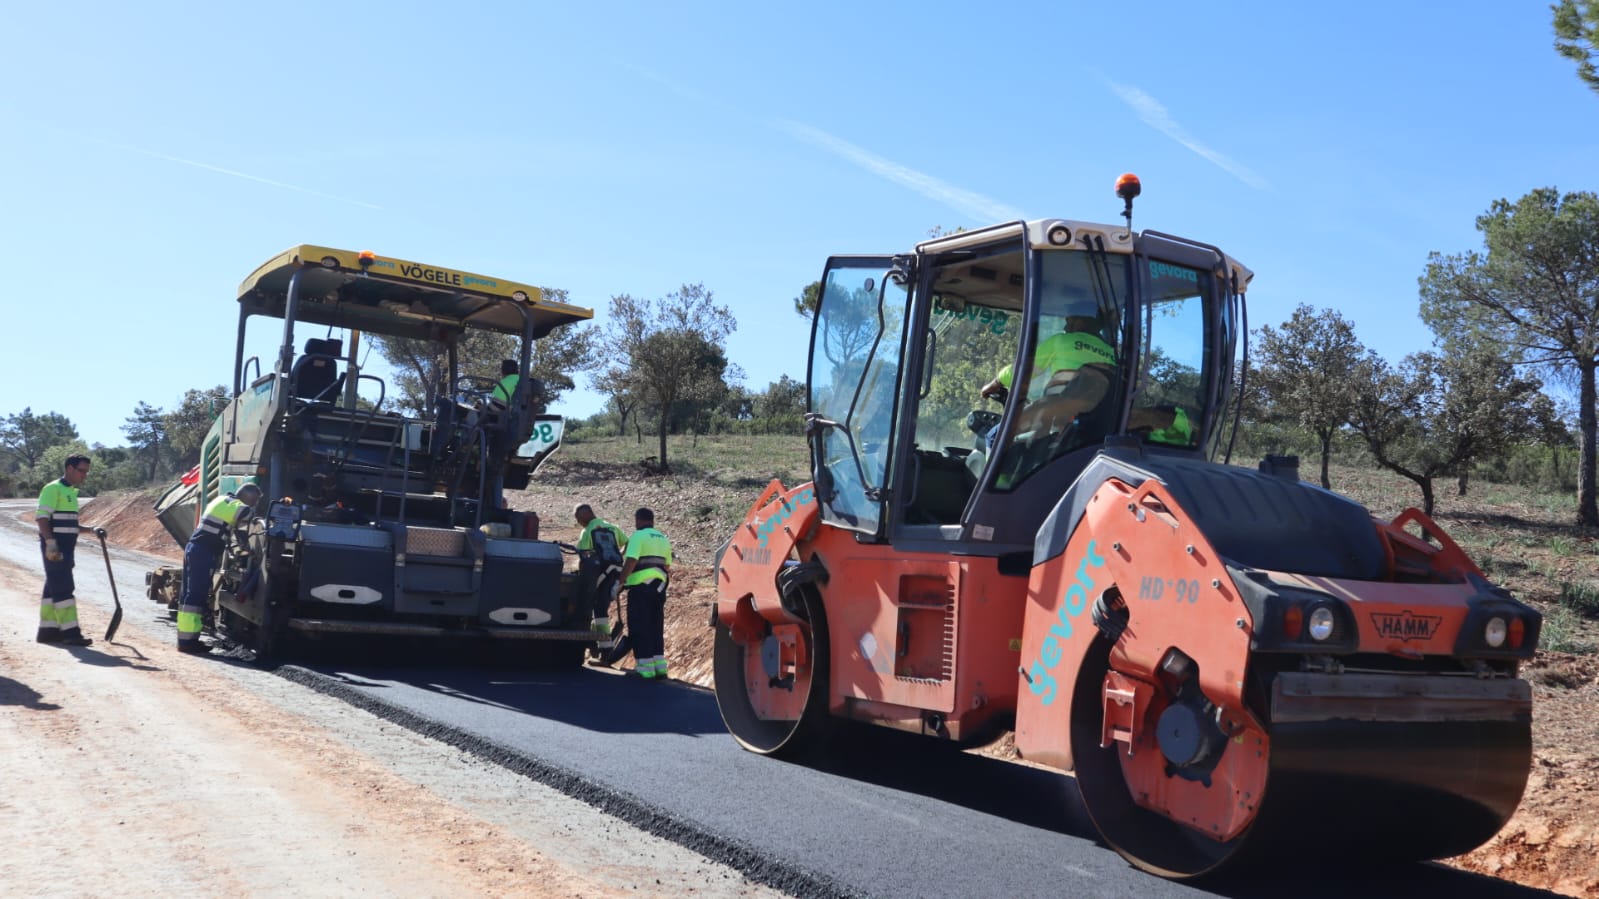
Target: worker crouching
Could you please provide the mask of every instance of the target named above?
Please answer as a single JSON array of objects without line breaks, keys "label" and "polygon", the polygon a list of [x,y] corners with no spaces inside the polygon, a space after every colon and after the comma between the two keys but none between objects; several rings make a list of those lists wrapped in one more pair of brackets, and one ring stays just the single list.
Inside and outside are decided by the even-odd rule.
[{"label": "worker crouching", "polygon": [[198,526],[186,544],[182,591],[177,616],[177,646],[181,652],[206,653],[209,649],[200,641],[204,611],[209,601],[213,572],[233,529],[245,523],[262,494],[257,484],[245,483],[235,492],[219,496],[207,505]]}]

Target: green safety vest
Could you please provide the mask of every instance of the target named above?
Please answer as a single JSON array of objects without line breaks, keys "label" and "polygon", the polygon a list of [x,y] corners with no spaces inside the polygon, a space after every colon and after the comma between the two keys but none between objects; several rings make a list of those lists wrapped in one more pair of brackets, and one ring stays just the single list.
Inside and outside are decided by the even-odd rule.
[{"label": "green safety vest", "polygon": [[[1035,351],[1033,373],[1029,388],[1029,396],[1039,393],[1057,371],[1074,371],[1091,364],[1115,366],[1115,350],[1097,335],[1084,332],[1061,332],[1053,335],[1040,342]],[[1012,365],[1005,365],[995,378],[1005,388],[1011,387],[1013,376]]]},{"label": "green safety vest", "polygon": [[653,528],[645,528],[635,532],[629,539],[624,558],[637,560],[635,568],[626,580],[625,585],[630,587],[654,580],[666,580],[667,576],[662,567],[672,565],[672,552],[670,542],[662,532]]},{"label": "green safety vest", "polygon": [[36,519],[51,519],[51,532],[59,539],[64,536],[70,535],[74,537],[79,533],[78,516],[79,509],[78,496],[78,489],[70,485],[63,478],[46,484],[40,494],[36,515]]},{"label": "green safety vest", "polygon": [[249,507],[231,493],[219,496],[207,505],[198,527],[191,536],[190,541],[209,537],[220,540],[225,530],[234,526],[242,512]]},{"label": "green safety vest", "polygon": [[1149,434],[1149,440],[1156,442],[1186,446],[1192,443],[1193,430],[1192,425],[1184,408],[1177,405],[1174,409],[1174,420],[1169,426],[1153,431]]},{"label": "green safety vest", "polygon": [[628,543],[628,537],[621,528],[602,519],[595,517],[585,527],[576,544],[576,548],[581,551],[591,551],[595,549],[593,535],[596,530],[603,529],[610,531],[614,536],[618,551],[624,550]]},{"label": "green safety vest", "polygon": [[491,393],[490,400],[508,406],[520,379],[520,374],[511,374],[503,377]]}]

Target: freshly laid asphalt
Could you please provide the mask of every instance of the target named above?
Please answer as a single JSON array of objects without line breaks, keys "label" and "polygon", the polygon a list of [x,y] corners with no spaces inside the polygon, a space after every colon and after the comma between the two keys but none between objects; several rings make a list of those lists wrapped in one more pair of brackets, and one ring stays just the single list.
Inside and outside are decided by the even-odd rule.
[{"label": "freshly laid asphalt", "polygon": [[922,737],[854,727],[835,737],[822,761],[791,764],[744,751],[728,736],[711,693],[676,683],[651,683],[602,671],[512,672],[466,667],[423,668],[308,663],[279,667],[278,673],[567,793],[619,818],[740,870],[753,879],[799,896],[950,897],[1229,896],[1541,896],[1550,894],[1440,866],[1416,864],[1348,873],[1358,860],[1330,858],[1307,845],[1304,864],[1284,872],[1197,889],[1140,873],[1098,842],[1069,776],[949,749]]}]

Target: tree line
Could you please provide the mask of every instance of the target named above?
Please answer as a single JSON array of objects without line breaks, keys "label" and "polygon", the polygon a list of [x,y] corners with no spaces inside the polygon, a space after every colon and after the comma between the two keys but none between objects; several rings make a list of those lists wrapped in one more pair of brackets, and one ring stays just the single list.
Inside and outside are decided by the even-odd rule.
[{"label": "tree line", "polygon": [[[1567,459],[1580,524],[1599,524],[1595,501],[1596,408],[1599,370],[1599,194],[1540,188],[1513,202],[1498,200],[1477,221],[1484,248],[1451,255],[1433,252],[1419,281],[1420,314],[1435,336],[1433,348],[1391,363],[1360,343],[1352,323],[1336,310],[1300,305],[1286,321],[1251,332],[1251,367],[1240,371],[1240,433],[1250,453],[1306,449],[1319,459],[1319,483],[1329,487],[1328,466],[1336,448],[1355,447],[1374,463],[1416,483],[1425,512],[1434,510],[1439,479],[1453,479],[1462,494],[1476,471],[1525,480],[1539,475],[1511,470],[1508,461],[1535,448],[1552,470]],[[608,398],[605,411],[572,425],[575,431],[655,436],[658,467],[669,468],[667,435],[691,433],[802,433],[807,396],[805,384],[786,375],[755,392],[744,387],[741,368],[728,359],[725,344],[737,321],[703,284],[689,284],[656,299],[614,295],[603,323],[562,328],[534,345],[531,369],[552,404],[586,371],[592,387]],[[87,447],[66,415],[29,409],[0,418],[0,493],[30,494],[58,475],[66,456],[82,452],[96,462],[96,489],[142,486],[193,467],[212,421],[230,399],[225,386],[189,390],[170,411],[141,401],[121,425],[128,445]],[[444,385],[445,357],[423,342],[373,337],[374,345],[392,365],[395,405],[408,415],[427,416]],[[495,377],[499,360],[514,355],[514,337],[476,334],[457,347],[464,373]],[[1577,387],[1575,409],[1561,408],[1544,392],[1545,380]],[[793,302],[796,313],[813,319],[819,285],[812,283]],[[960,411],[973,398],[962,395],[925,398]],[[566,292],[548,287],[547,293],[564,301]],[[983,373],[973,371],[972,395]]]},{"label": "tree line", "polygon": [[[533,344],[529,374],[542,384],[541,406],[554,405],[587,372],[593,388],[608,398],[606,411],[578,425],[659,437],[657,465],[668,468],[666,435],[687,432],[799,433],[804,408],[804,386],[785,375],[762,392],[744,389],[741,369],[728,361],[724,340],[737,327],[731,312],[702,284],[688,284],[657,299],[641,299],[625,294],[613,296],[605,325],[585,324],[560,328]],[[128,442],[122,446],[87,445],[68,416],[55,411],[37,413],[30,407],[0,418],[0,496],[29,495],[60,475],[65,458],[76,453],[89,456],[97,471],[84,493],[142,486],[183,473],[199,462],[201,447],[212,424],[231,399],[228,387],[189,390],[170,410],[141,400],[120,428]],[[447,391],[448,356],[440,345],[424,341],[368,335],[372,346],[390,365],[390,410],[421,418],[430,417]],[[516,358],[517,340],[509,335],[471,331],[456,347],[461,374],[498,380],[501,359]],[[545,297],[568,303],[566,289],[545,287]]]},{"label": "tree line", "polygon": [[0,496],[35,495],[47,482],[61,477],[66,458],[73,455],[88,455],[96,473],[83,489],[85,496],[98,491],[140,487],[190,468],[198,462],[202,444],[216,414],[230,401],[228,389],[219,385],[210,388],[188,390],[171,411],[140,401],[121,427],[129,442],[122,446],[88,445],[80,436],[76,426],[67,416],[54,410],[36,414],[31,407],[0,417]]},{"label": "tree line", "polygon": [[[1419,283],[1420,314],[1435,336],[1433,348],[1391,363],[1360,343],[1352,323],[1337,311],[1300,305],[1285,322],[1251,332],[1251,368],[1240,370],[1240,433],[1250,453],[1306,449],[1319,460],[1319,482],[1326,488],[1334,449],[1353,445],[1374,463],[1416,483],[1425,512],[1435,507],[1439,479],[1453,479],[1462,494],[1476,471],[1524,481],[1541,476],[1508,463],[1533,448],[1556,475],[1553,486],[1575,485],[1578,524],[1599,525],[1595,504],[1596,408],[1599,396],[1599,194],[1538,188],[1517,201],[1497,200],[1477,221],[1484,248],[1459,254],[1432,253]],[[696,282],[652,300],[616,294],[602,323],[564,327],[534,344],[531,372],[544,383],[544,402],[555,403],[585,371],[593,388],[608,398],[605,411],[573,424],[574,432],[656,437],[657,466],[669,468],[667,435],[688,433],[801,434],[807,399],[805,384],[786,375],[757,391],[748,390],[724,346],[737,321],[704,285]],[[226,387],[188,390],[171,410],[140,401],[122,425],[125,447],[86,446],[65,414],[27,409],[0,418],[0,494],[28,494],[57,476],[67,455],[88,454],[98,468],[95,489],[138,487],[184,471],[196,464],[211,422],[230,400]],[[423,342],[373,337],[374,345],[393,367],[395,405],[408,415],[427,416],[438,397],[447,365],[444,355]],[[478,333],[457,347],[464,373],[493,378],[500,359],[514,356],[514,337]],[[1577,388],[1575,408],[1561,408],[1544,392],[1545,380]],[[819,285],[812,283],[792,303],[806,320],[814,317]],[[971,396],[927,397],[960,413]],[[547,294],[564,301],[565,291],[547,287]],[[1558,475],[1564,457],[1570,477]]]}]

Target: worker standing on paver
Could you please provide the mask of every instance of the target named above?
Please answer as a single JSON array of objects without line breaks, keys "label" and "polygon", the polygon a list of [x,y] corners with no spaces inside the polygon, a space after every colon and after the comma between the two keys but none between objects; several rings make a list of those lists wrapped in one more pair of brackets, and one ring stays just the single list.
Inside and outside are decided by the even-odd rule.
[{"label": "worker standing on paver", "polygon": [[652,509],[640,507],[635,513],[635,531],[628,540],[620,576],[628,598],[627,626],[630,630],[636,675],[648,679],[667,679],[668,665],[664,652],[664,605],[672,561],[671,545],[666,536],[655,528],[655,517]]},{"label": "worker standing on paver", "polygon": [[[89,646],[94,640],[82,635],[77,615],[73,572],[76,541],[79,533],[92,530],[78,523],[78,488],[86,479],[92,463],[86,455],[72,455],[65,460],[63,477],[46,484],[41,491],[36,515],[45,575],[36,640],[41,643],[70,646]],[[93,529],[96,534],[103,534],[103,529]]]},{"label": "worker standing on paver", "polygon": [[182,590],[177,617],[177,646],[181,652],[204,653],[210,651],[200,640],[203,625],[203,614],[209,598],[212,576],[229,531],[247,521],[253,507],[262,495],[260,487],[253,483],[245,483],[234,493],[223,494],[207,505],[198,526],[185,546],[185,559]]}]

